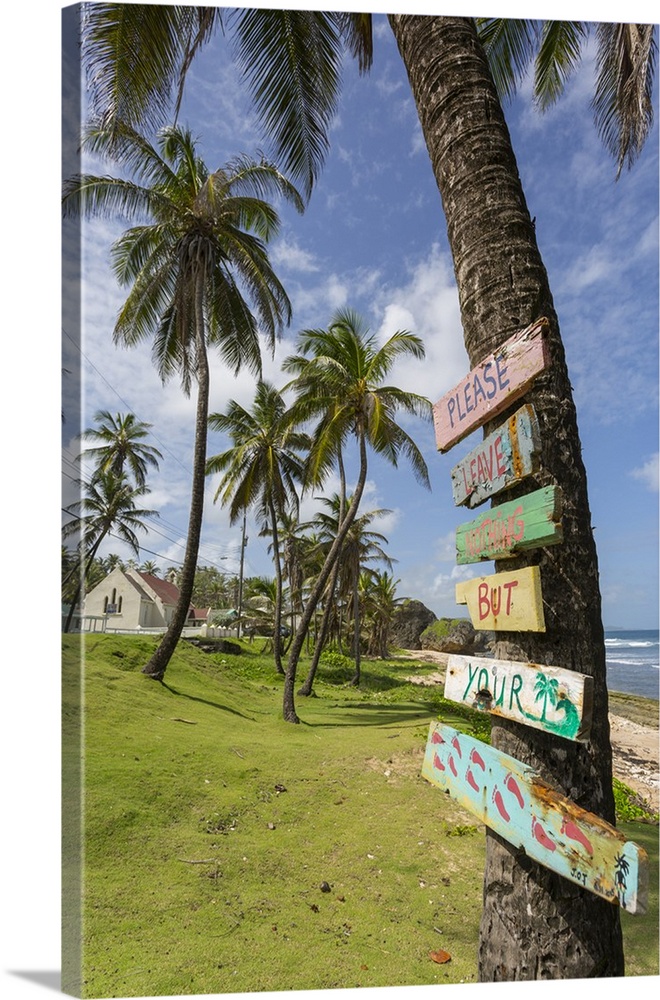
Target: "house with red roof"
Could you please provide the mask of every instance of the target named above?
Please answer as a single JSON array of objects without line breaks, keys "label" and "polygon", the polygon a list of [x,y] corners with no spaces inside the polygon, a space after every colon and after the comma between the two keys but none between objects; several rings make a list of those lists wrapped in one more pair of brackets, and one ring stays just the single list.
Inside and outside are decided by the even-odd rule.
[{"label": "house with red roof", "polygon": [[[179,598],[179,590],[173,582],[137,570],[115,568],[95,587],[86,594],[83,606],[83,616],[107,618],[107,630],[131,630],[166,628],[171,620]],[[205,624],[208,609],[195,609],[191,604],[187,625],[193,627]]]}]

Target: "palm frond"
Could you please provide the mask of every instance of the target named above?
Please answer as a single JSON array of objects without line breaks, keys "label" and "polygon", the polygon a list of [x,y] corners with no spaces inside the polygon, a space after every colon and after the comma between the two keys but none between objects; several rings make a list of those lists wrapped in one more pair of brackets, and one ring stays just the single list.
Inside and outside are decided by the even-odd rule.
[{"label": "palm frond", "polygon": [[560,97],[568,80],[577,67],[581,59],[583,46],[588,34],[588,28],[583,22],[567,21],[543,21],[539,48],[535,60],[534,96],[540,110],[544,111]]},{"label": "palm frond", "polygon": [[476,22],[480,41],[486,53],[494,83],[501,99],[507,100],[513,97],[534,56],[536,35],[538,30],[538,22],[530,19],[477,18]]},{"label": "palm frond", "polygon": [[232,23],[236,30],[236,56],[251,92],[259,121],[273,141],[277,157],[296,183],[300,183],[307,200],[324,163],[328,148],[327,132],[337,110],[340,87],[341,45],[337,23],[333,15],[317,11],[277,10],[239,10],[234,12]]},{"label": "palm frond", "polygon": [[603,24],[597,26],[597,77],[596,94],[592,103],[596,127],[605,146],[617,162],[617,179],[626,163],[630,168],[638,156],[650,132],[653,121],[652,91],[657,55],[657,24]]}]

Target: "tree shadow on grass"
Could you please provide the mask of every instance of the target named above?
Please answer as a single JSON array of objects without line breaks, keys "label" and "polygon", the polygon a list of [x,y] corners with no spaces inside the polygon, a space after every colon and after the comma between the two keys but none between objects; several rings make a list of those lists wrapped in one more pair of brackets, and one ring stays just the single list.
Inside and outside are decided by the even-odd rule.
[{"label": "tree shadow on grass", "polygon": [[328,711],[338,712],[338,716],[330,721],[312,721],[304,720],[304,723],[312,728],[335,728],[345,726],[359,726],[363,725],[384,727],[400,725],[408,723],[417,725],[423,720],[430,720],[437,716],[437,708],[431,704],[420,703],[378,704],[372,703],[344,704],[329,707]]},{"label": "tree shadow on grass", "polygon": [[217,702],[191,695],[176,689],[163,681],[161,681],[162,686],[172,693],[173,695],[206,705],[238,716],[249,721],[257,721],[254,717],[245,714],[235,709]]}]

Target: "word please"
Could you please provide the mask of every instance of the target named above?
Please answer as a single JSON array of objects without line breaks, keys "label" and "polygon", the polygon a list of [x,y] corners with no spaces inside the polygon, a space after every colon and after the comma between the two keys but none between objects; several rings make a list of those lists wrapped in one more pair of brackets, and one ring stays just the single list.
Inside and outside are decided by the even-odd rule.
[{"label": "word please", "polygon": [[447,409],[452,429],[468,416],[472,411],[476,409],[481,399],[484,403],[494,398],[498,392],[503,391],[509,386],[509,380],[507,376],[507,366],[502,356],[497,356],[494,361],[489,361],[484,365],[481,378],[477,370],[473,372],[470,377],[447,401]]}]

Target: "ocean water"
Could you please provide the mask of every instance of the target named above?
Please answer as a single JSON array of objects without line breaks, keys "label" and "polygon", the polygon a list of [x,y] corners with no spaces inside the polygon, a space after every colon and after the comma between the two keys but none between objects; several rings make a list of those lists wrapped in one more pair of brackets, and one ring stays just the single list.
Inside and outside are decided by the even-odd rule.
[{"label": "ocean water", "polygon": [[612,629],[605,632],[607,675],[607,685],[610,690],[639,695],[644,697],[658,699],[660,678],[659,659],[659,630],[634,630]]}]

